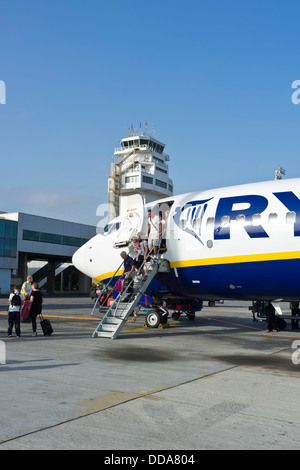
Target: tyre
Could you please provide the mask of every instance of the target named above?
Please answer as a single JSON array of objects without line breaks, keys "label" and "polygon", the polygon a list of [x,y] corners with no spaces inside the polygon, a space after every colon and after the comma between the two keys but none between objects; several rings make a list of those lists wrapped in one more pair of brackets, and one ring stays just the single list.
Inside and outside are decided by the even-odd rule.
[{"label": "tyre", "polygon": [[286,328],[286,324],[287,325],[285,320],[281,318],[276,316],[274,319],[274,328],[279,330],[283,330]]},{"label": "tyre", "polygon": [[190,321],[191,319],[191,321],[195,319],[195,312],[190,312],[185,314],[187,315],[187,316]]},{"label": "tyre", "polygon": [[145,322],[147,326],[153,328],[157,328],[160,323],[162,323],[162,319],[160,313],[156,310],[152,310],[146,315]]}]

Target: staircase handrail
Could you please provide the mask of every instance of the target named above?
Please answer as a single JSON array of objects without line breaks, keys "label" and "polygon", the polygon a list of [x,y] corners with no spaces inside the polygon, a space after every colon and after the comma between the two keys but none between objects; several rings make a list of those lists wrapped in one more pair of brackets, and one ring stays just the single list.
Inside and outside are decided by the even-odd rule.
[{"label": "staircase handrail", "polygon": [[[93,311],[92,309],[91,315],[95,314],[94,313],[94,311],[100,299],[103,294],[103,291],[108,290],[108,288],[110,284],[116,275],[117,273],[121,268],[124,262],[124,260],[123,260],[117,269],[114,273],[113,275],[101,291],[94,304]],[[99,308],[102,308],[104,304],[106,301],[106,299],[105,298]]]},{"label": "staircase handrail", "polygon": [[[134,280],[138,273],[133,277],[132,277],[125,290],[125,291],[120,292],[114,301],[115,302],[111,305],[106,313],[107,316],[112,309],[113,309],[117,311],[122,298],[127,292],[131,285],[133,284]],[[91,314],[93,316],[97,305],[103,293],[104,290],[108,288],[110,284],[122,266],[124,262],[123,260],[120,265],[114,273],[97,298],[92,311]],[[152,250],[151,250],[147,253],[146,258],[138,269],[139,272],[143,267],[144,267],[147,262],[147,258],[153,253],[154,249],[153,247]],[[100,310],[103,306],[107,299],[106,300],[105,298],[99,307]],[[130,301],[131,295],[129,299],[125,302],[127,303]],[[123,310],[126,308],[124,305]],[[157,259],[153,261],[157,262]]]}]

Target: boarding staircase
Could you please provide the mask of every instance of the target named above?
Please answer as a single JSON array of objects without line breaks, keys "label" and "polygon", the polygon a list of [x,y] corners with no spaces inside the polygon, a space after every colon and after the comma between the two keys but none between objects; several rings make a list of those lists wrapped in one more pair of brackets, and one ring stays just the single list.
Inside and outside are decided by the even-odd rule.
[{"label": "boarding staircase", "polygon": [[[120,293],[106,312],[97,327],[93,333],[92,337],[104,337],[112,339],[116,339],[129,317],[134,314],[134,311],[138,304],[141,298],[145,293],[149,285],[157,273],[161,262],[160,258],[153,258],[149,261],[145,261],[142,265],[140,269],[144,268],[146,280],[143,280],[143,276],[136,274],[133,278],[129,280],[127,287]],[[122,267],[123,261],[121,265],[117,270],[106,286],[104,290],[109,290],[113,284],[119,270]],[[101,293],[95,303],[92,313],[92,315],[99,304]],[[103,310],[102,305],[100,305],[100,312]]]}]

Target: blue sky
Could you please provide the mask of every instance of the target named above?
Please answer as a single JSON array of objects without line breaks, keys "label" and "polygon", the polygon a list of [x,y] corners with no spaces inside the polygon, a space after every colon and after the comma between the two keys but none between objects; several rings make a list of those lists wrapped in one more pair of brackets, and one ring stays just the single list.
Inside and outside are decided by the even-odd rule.
[{"label": "blue sky", "polygon": [[286,178],[300,177],[300,106],[292,103],[292,82],[300,78],[299,29],[300,1],[243,0],[154,0],[150,2],[141,0],[0,0],[0,34],[1,46],[0,77],[6,84],[6,105],[0,105],[1,211],[20,211],[86,223],[97,223],[96,210],[98,205],[107,202],[107,176],[114,149],[127,134],[129,124],[136,126],[147,120],[149,130],[155,128],[155,136],[166,144],[165,152],[170,155],[170,172],[176,194],[229,185],[274,179],[274,171],[281,166],[287,169]]}]

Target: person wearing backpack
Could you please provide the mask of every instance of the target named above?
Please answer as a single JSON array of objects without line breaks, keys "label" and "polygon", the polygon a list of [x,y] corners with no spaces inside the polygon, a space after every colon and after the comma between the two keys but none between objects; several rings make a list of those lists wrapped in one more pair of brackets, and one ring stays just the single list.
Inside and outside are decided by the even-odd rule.
[{"label": "person wearing backpack", "polygon": [[16,285],[14,287],[14,292],[10,294],[9,298],[8,319],[8,336],[11,337],[12,335],[13,326],[15,325],[15,329],[17,337],[20,337],[21,333],[20,324],[21,309],[23,305],[24,301],[24,296],[20,292],[20,286]]}]

